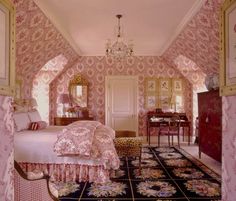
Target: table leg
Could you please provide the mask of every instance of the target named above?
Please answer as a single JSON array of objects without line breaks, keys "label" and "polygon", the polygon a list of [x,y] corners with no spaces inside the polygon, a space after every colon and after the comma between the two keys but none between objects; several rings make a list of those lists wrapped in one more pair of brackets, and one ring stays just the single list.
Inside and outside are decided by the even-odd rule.
[{"label": "table leg", "polygon": [[146,132],[147,137],[147,141],[150,146],[150,131],[148,123],[147,124],[147,134]]},{"label": "table leg", "polygon": [[190,126],[188,126],[188,145],[190,145]]}]

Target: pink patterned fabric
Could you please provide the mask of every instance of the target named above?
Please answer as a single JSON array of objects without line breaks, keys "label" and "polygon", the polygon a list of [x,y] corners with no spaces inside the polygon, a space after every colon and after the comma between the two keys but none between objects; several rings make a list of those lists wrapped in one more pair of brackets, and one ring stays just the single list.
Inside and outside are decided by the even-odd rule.
[{"label": "pink patterned fabric", "polygon": [[33,181],[29,181],[21,177],[15,169],[14,174],[14,201],[51,201],[53,200],[50,196],[48,192],[47,185],[47,183],[45,179],[37,180]]},{"label": "pink patterned fabric", "polygon": [[51,176],[51,179],[55,181],[64,181],[62,182],[70,181],[80,181],[78,182],[86,181],[100,183],[102,183],[110,181],[109,177],[110,171],[111,170],[106,169],[101,165],[95,166],[97,165],[90,165],[70,164],[49,164],[23,163],[19,163],[22,169],[26,172],[31,172],[36,170],[43,171]]},{"label": "pink patterned fabric", "polygon": [[13,119],[12,115],[13,109],[11,105],[12,101],[12,97],[2,96],[0,94],[0,149],[0,200],[3,201],[13,201],[14,199],[13,182],[14,184],[13,170],[14,172],[13,163],[14,154],[13,143],[13,134],[14,128]]},{"label": "pink patterned fabric", "polygon": [[115,148],[114,146],[114,142],[113,141],[115,137],[115,131],[109,127],[107,126],[101,125],[103,126],[99,126],[97,130],[96,128],[93,144],[92,149],[92,158],[99,158],[99,159],[102,163],[105,169],[118,169],[120,164],[120,161]]},{"label": "pink patterned fabric", "polygon": [[58,136],[58,138],[54,145],[54,151],[59,155],[76,155],[88,157],[90,156],[91,152],[92,145],[96,128],[102,124],[100,122],[92,121],[78,121],[66,126]]},{"label": "pink patterned fabric", "polygon": [[79,121],[73,123],[69,125],[63,130],[61,134],[59,134],[57,142],[55,143],[54,150],[58,155],[77,155],[91,159],[95,159],[100,161],[105,169],[118,169],[119,167],[120,161],[115,149],[113,141],[114,137],[115,139],[115,134],[114,130],[109,127],[105,126],[98,122],[94,121]]}]

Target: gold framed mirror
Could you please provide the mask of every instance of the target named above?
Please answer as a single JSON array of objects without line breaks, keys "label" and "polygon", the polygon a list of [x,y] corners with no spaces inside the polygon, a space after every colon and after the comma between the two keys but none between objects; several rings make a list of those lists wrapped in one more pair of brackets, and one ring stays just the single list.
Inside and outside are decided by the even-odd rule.
[{"label": "gold framed mirror", "polygon": [[22,99],[22,80],[21,79],[17,79],[15,83],[15,94],[14,98],[15,100]]},{"label": "gold framed mirror", "polygon": [[69,83],[69,92],[71,100],[75,105],[82,107],[87,107],[88,93],[88,84],[87,80],[83,78],[80,74],[76,75],[75,75],[71,81]]}]

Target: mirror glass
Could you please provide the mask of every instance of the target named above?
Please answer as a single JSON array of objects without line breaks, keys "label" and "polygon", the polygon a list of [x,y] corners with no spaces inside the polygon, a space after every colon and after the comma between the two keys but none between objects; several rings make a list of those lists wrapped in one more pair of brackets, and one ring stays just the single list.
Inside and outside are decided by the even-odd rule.
[{"label": "mirror glass", "polygon": [[88,85],[87,81],[83,78],[82,79],[81,75],[77,75],[73,78],[74,79],[70,81],[69,86],[69,91],[72,102],[77,105],[81,107],[87,107],[88,91]]}]

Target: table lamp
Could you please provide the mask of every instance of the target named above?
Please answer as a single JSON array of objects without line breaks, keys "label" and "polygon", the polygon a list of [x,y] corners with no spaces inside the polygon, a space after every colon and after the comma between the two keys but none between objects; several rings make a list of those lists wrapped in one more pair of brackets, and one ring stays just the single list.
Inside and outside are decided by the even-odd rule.
[{"label": "table lamp", "polygon": [[57,103],[62,104],[63,104],[63,117],[67,116],[66,115],[66,109],[65,104],[70,103],[70,101],[69,94],[63,94],[65,93],[61,94],[60,94],[57,100]]}]

